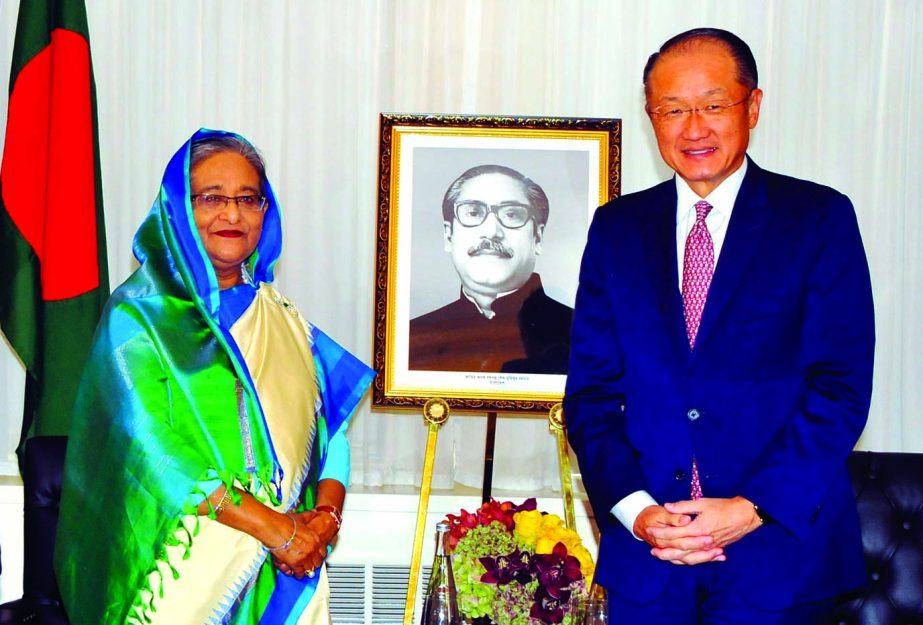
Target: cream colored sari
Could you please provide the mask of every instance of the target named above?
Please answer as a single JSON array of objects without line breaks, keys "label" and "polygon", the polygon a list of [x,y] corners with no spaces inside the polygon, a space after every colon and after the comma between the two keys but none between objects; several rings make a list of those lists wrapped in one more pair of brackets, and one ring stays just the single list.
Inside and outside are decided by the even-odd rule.
[{"label": "cream colored sari", "polygon": [[[289,511],[297,505],[303,482],[310,468],[311,452],[317,434],[315,412],[317,394],[314,359],[307,340],[308,326],[297,310],[270,285],[263,283],[250,306],[233,326],[231,332],[247,364],[261,402],[274,448],[284,472],[282,487],[282,504],[273,506],[264,492],[252,485],[236,485],[279,512]],[[162,579],[163,597],[154,597],[152,625],[176,625],[184,623],[232,623],[235,604],[254,587],[268,553],[264,545],[249,535],[226,526],[208,517],[187,515],[182,521],[187,530],[195,536],[187,558],[184,546],[168,546],[168,559],[178,576],[165,561],[158,562],[158,569],[150,574],[151,588],[160,588]],[[314,625],[329,623],[329,588],[325,570],[322,565],[318,586],[311,601],[297,619],[285,622]]]}]

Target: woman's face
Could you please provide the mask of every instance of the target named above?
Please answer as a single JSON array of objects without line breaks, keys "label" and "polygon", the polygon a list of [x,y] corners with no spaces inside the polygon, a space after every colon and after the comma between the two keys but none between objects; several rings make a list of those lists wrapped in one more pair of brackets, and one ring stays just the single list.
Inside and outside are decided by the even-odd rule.
[{"label": "woman's face", "polygon": [[[219,200],[214,208],[200,207],[193,201],[193,211],[197,228],[205,249],[214,267],[220,288],[224,289],[242,283],[241,265],[254,251],[260,239],[264,217],[264,210],[250,210],[232,199],[225,206]],[[207,194],[231,197],[260,195],[260,179],[256,170],[239,152],[219,152],[197,163],[191,170],[191,188],[193,196]]]}]

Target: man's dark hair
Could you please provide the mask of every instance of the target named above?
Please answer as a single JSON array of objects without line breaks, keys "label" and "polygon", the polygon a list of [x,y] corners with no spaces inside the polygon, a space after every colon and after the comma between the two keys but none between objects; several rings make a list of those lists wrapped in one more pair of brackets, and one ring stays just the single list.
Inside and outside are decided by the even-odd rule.
[{"label": "man's dark hair", "polygon": [[455,216],[455,203],[462,190],[463,185],[469,180],[485,174],[500,174],[505,175],[523,184],[525,194],[531,205],[536,226],[544,226],[548,220],[549,212],[549,200],[540,185],[512,168],[493,164],[485,164],[468,169],[452,182],[445,194],[442,205],[444,221],[452,224]]},{"label": "man's dark hair", "polygon": [[659,50],[650,56],[645,66],[643,74],[643,83],[646,97],[650,96],[649,77],[656,63],[663,54],[697,41],[710,41],[724,45],[737,65],[737,80],[750,91],[758,87],[758,73],[755,59],[748,45],[736,35],[728,31],[715,28],[697,28],[679,34],[666,41]]},{"label": "man's dark hair", "polygon": [[266,170],[264,160],[257,149],[247,141],[239,137],[231,135],[214,136],[192,141],[190,153],[190,171],[200,162],[211,156],[225,152],[232,152],[240,154],[255,168],[260,180],[260,192],[265,193]]}]

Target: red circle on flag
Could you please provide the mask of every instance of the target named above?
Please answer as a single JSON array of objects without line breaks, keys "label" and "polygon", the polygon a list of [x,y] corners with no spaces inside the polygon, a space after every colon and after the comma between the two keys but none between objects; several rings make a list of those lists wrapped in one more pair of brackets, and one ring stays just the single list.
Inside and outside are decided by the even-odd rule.
[{"label": "red circle on flag", "polygon": [[10,98],[6,137],[0,177],[4,204],[12,220],[33,249],[41,264],[42,298],[47,301],[64,299],[83,294],[99,286],[94,145],[91,91],[91,72],[88,41],[82,36],[69,30],[57,29],[52,32],[51,43],[28,62],[18,74]]}]

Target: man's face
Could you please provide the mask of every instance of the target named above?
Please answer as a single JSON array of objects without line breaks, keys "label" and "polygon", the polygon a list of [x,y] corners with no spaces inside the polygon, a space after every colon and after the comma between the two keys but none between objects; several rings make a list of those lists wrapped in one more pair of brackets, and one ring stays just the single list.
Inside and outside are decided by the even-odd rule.
[{"label": "man's face", "polygon": [[[502,225],[494,211],[490,211],[481,225],[465,227],[455,217],[453,221],[444,223],[445,250],[451,254],[454,265],[463,285],[468,292],[492,296],[519,289],[529,278],[534,268],[536,257],[541,251],[543,225],[536,224],[534,215],[520,228],[509,228]],[[498,173],[489,173],[472,178],[463,184],[455,204],[469,200],[475,200],[490,206],[498,207],[508,204],[530,205],[522,184],[506,175]]]},{"label": "man's face", "polygon": [[751,131],[758,121],[762,92],[756,88],[748,97],[748,89],[737,80],[737,66],[726,47],[718,43],[703,40],[688,47],[666,53],[659,58],[649,77],[648,111],[661,111],[694,108],[700,110],[709,105],[721,106],[719,114],[709,115],[694,111],[674,121],[657,114],[650,115],[662,159],[701,197],[705,197],[743,163]]}]

